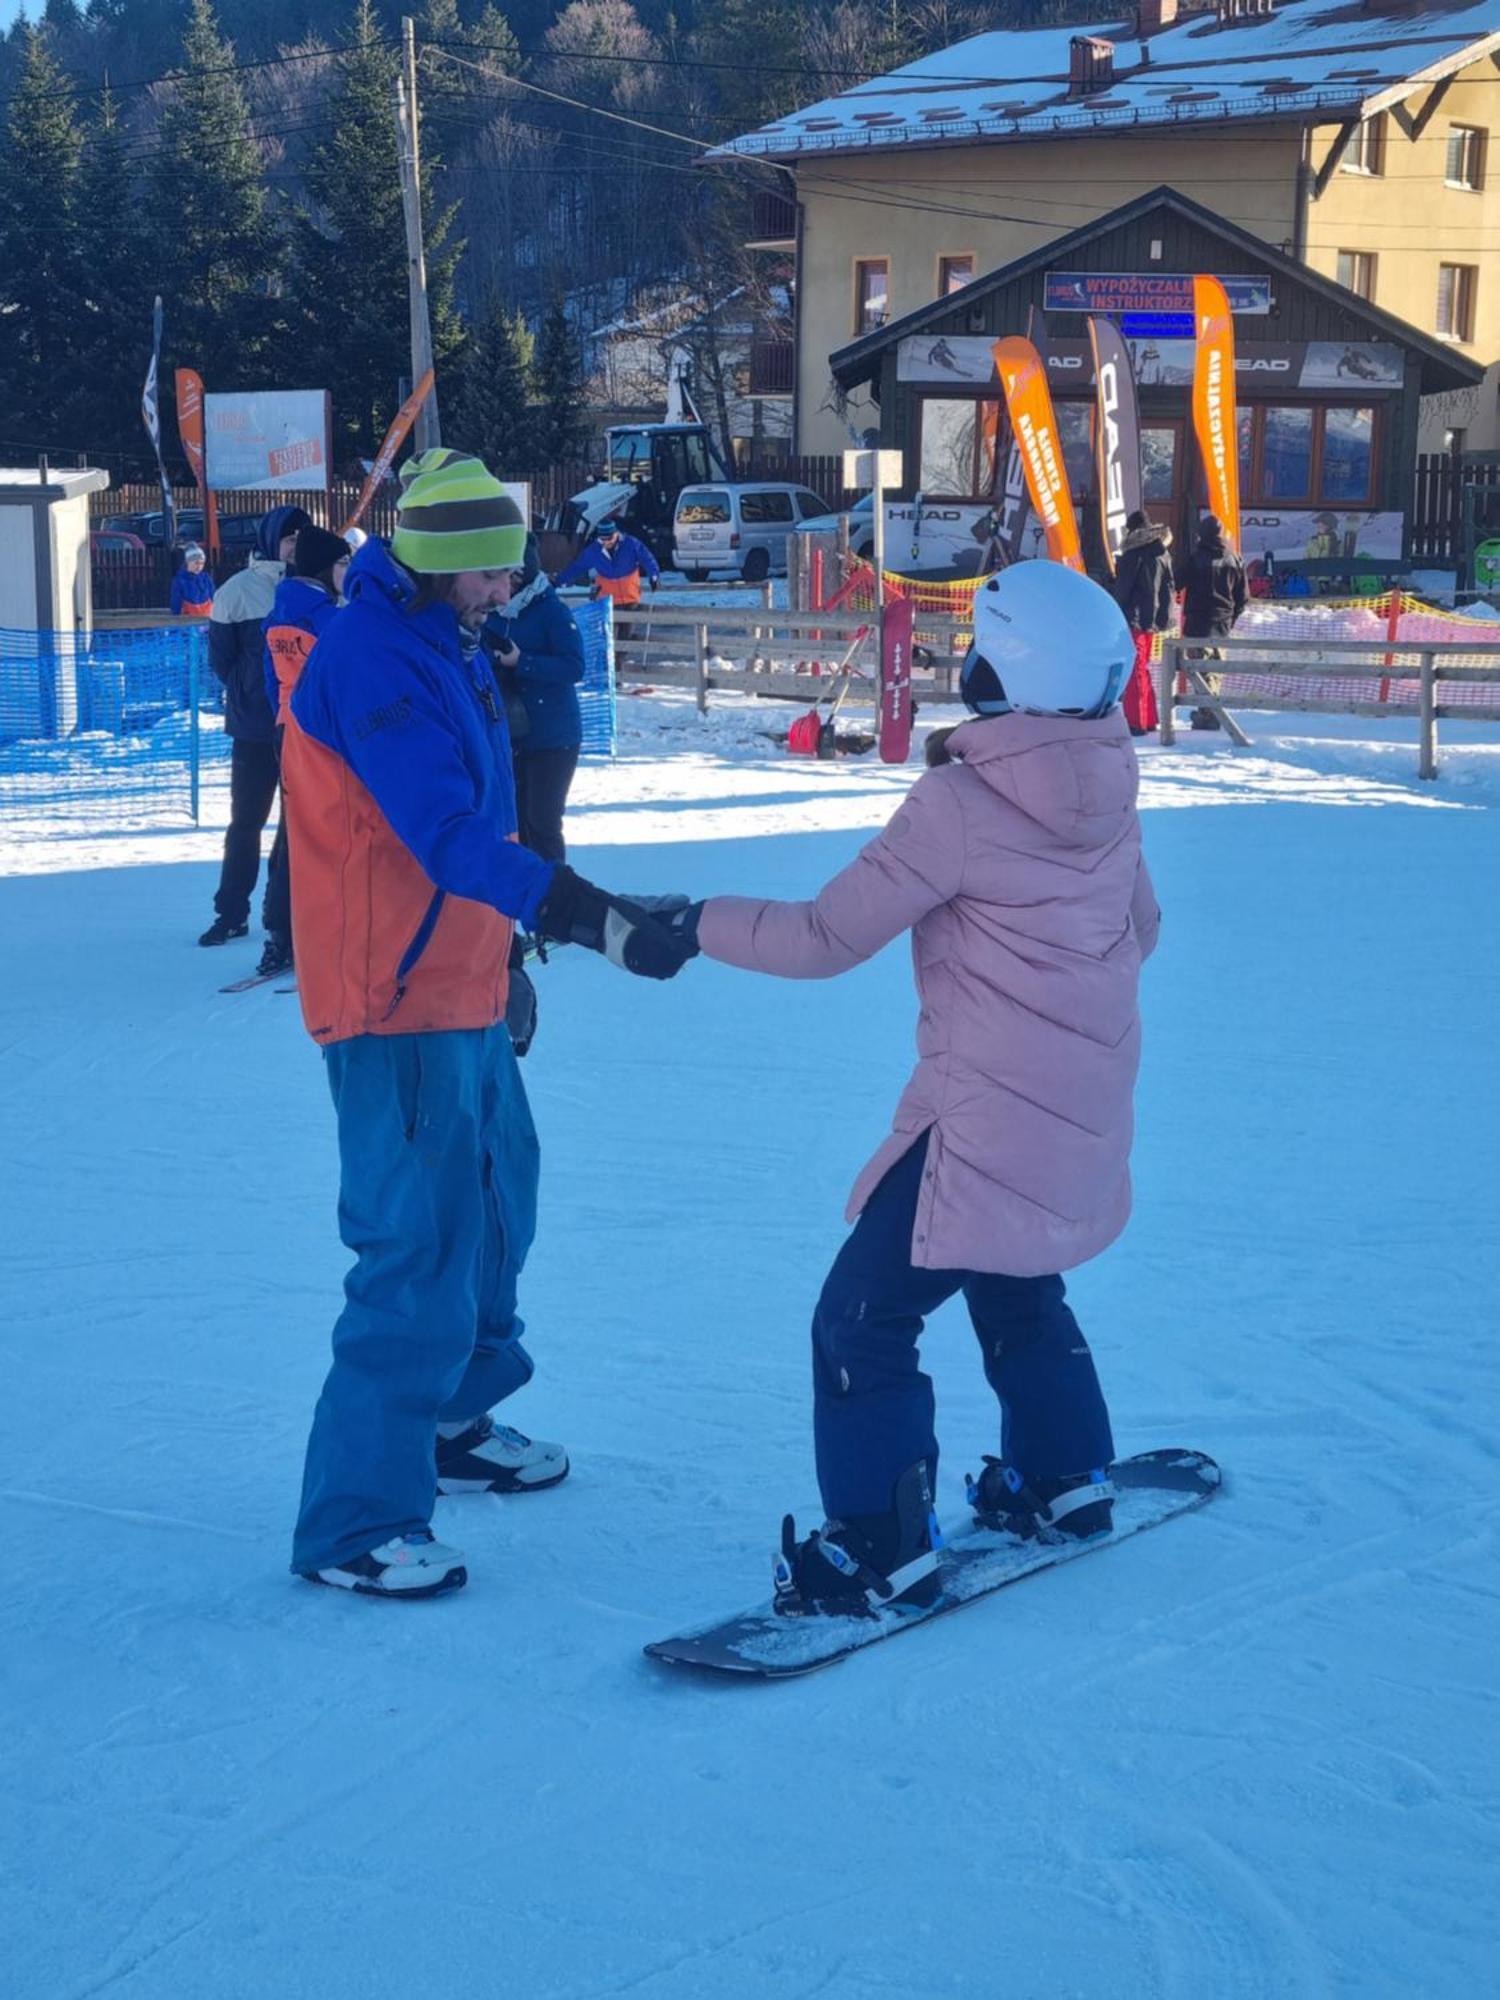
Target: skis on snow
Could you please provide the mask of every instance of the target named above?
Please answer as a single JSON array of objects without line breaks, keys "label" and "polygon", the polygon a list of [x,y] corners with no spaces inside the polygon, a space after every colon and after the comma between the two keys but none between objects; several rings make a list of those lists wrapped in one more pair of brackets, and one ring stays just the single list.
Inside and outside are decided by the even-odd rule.
[{"label": "skis on snow", "polygon": [[776,1612],[769,1601],[731,1617],[645,1646],[646,1656],[672,1665],[709,1672],[772,1679],[795,1677],[832,1664],[868,1646],[949,1613],[1035,1573],[1085,1557],[1206,1504],[1219,1489],[1222,1475],[1216,1463],[1205,1454],[1180,1448],[1146,1452],[1118,1461],[1109,1471],[1116,1490],[1112,1531],[1086,1540],[1043,1544],[972,1527],[948,1539],[942,1558],[943,1591],[931,1606],[884,1609],[868,1615],[787,1617]]}]

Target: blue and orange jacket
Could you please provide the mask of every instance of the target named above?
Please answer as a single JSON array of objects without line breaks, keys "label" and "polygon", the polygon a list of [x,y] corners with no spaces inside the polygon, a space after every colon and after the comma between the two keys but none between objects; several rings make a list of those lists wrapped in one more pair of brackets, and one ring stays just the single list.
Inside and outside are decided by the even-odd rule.
[{"label": "blue and orange jacket", "polygon": [[287,575],[278,583],[270,614],[264,622],[265,646],[265,681],[268,701],[278,726],[285,725],[291,697],[311,649],[339,609],[338,599],[314,578]]},{"label": "blue and orange jacket", "polygon": [[206,569],[195,573],[183,566],[173,575],[170,590],[170,612],[175,616],[210,617],[215,592],[214,580]]},{"label": "blue and orange jacket", "polygon": [[610,553],[596,536],[555,579],[559,587],[575,582],[592,580],[599,595],[611,597],[617,603],[628,606],[640,603],[640,575],[654,581],[660,576],[660,565],[646,544],[632,535],[622,534],[616,549]]},{"label": "blue and orange jacket", "polygon": [[508,731],[489,664],[481,653],[465,661],[456,617],[445,604],[411,611],[414,581],[373,538],[358,552],[346,576],[347,602],[310,653],[291,702],[283,749],[299,994],[308,1031],[322,1045],[359,1035],[487,1028],[504,1019],[512,918],[533,925],[554,867],[519,845]]}]

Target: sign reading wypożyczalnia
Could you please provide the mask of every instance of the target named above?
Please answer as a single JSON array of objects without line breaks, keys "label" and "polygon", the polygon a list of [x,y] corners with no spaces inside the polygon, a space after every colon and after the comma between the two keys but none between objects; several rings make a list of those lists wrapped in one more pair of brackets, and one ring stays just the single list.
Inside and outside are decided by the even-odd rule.
[{"label": "sign reading wypo\u017cyczalnia", "polygon": [[[1110,273],[1048,271],[1045,278],[1044,306],[1046,310],[1099,314],[1149,313],[1173,312],[1191,315],[1194,311],[1193,274],[1172,273]],[[1269,276],[1232,276],[1221,279],[1234,314],[1267,315],[1271,309],[1271,280]]]}]

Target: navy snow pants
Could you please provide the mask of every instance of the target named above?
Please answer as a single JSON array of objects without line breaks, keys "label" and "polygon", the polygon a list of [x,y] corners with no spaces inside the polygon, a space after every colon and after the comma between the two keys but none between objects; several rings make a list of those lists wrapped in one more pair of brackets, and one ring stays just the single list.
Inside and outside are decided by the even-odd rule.
[{"label": "navy snow pants", "polygon": [[314,1414],[291,1566],[298,1572],[327,1567],[430,1524],[436,1495],[436,1424],[476,1418],[526,1383],[533,1371],[516,1308],[518,1277],[535,1232],[539,1154],[535,1131],[509,1035],[502,1023],[489,1029],[358,1037],[328,1047],[325,1062],[337,1115],[341,1169],[339,1234],[357,1260],[345,1280],[346,1303],[333,1331],[333,1360]]},{"label": "navy snow pants", "polygon": [[885,1513],[900,1474],[923,1457],[935,1478],[938,1456],[933,1385],[919,1365],[918,1344],[925,1316],[962,1290],[981,1349],[986,1377],[1002,1404],[1001,1455],[1029,1481],[1082,1472],[1111,1463],[1113,1446],[1109,1417],[1089,1349],[1068,1305],[1061,1276],[1015,1277],[984,1272],[919,1268],[909,1261],[915,1214],[927,1149],[925,1134],[883,1177],[840,1251],[825,1282],[813,1320],[814,1420],[817,1471],[823,1503],[829,1519]]}]

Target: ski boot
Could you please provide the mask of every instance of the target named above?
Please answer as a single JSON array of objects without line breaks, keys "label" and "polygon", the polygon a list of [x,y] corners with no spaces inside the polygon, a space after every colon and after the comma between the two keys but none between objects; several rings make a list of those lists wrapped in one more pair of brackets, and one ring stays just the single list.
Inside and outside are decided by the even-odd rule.
[{"label": "ski boot", "polygon": [[368,1552],[332,1566],[303,1573],[308,1581],[363,1594],[388,1598],[417,1599],[436,1596],[465,1586],[468,1577],[461,1552],[437,1542],[429,1528],[391,1539]]},{"label": "ski boot", "polygon": [[1111,1529],[1114,1488],[1104,1469],[1028,1484],[1014,1468],[987,1454],[978,1480],[966,1475],[966,1496],[978,1527],[1050,1543],[1084,1539]]},{"label": "ski boot", "polygon": [[930,1606],[941,1593],[940,1556],[942,1537],[935,1518],[926,1461],[919,1461],[896,1481],[891,1509],[886,1513],[825,1522],[822,1529],[798,1543],[793,1516],[784,1517],[781,1550],[774,1563],[774,1610],[782,1616],[831,1615],[873,1616],[887,1607]]},{"label": "ski boot", "polygon": [[199,946],[215,947],[248,935],[248,920],[233,920],[219,915],[198,939]]},{"label": "ski boot", "polygon": [[446,1496],[485,1492],[510,1493],[541,1490],[556,1485],[566,1478],[571,1467],[563,1445],[534,1440],[506,1425],[498,1424],[486,1413],[452,1437],[437,1437],[437,1491]]}]

